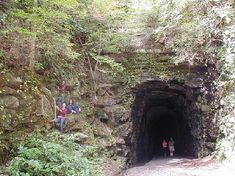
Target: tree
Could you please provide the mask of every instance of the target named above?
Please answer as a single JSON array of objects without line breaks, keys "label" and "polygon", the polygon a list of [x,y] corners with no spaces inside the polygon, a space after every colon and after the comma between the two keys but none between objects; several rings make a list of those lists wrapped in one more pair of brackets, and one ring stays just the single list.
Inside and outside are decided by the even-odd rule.
[{"label": "tree", "polygon": [[15,7],[8,15],[5,29],[1,31],[2,35],[1,39],[4,40],[5,49],[7,54],[6,59],[14,59],[19,65],[28,66],[32,70],[39,67],[43,68],[47,65],[51,65],[51,66],[57,74],[60,74],[60,66],[70,60],[78,58],[78,53],[73,51],[73,44],[71,41],[72,36],[71,31],[71,22],[72,17],[78,15],[77,8],[78,4],[76,0],[64,1],[66,0],[40,0],[42,1],[34,0],[17,0],[15,3]]}]

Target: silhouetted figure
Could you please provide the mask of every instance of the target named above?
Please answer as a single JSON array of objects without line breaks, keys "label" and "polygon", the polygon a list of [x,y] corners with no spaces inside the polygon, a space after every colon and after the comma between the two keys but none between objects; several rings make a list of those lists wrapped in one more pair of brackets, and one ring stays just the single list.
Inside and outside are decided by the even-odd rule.
[{"label": "silhouetted figure", "polygon": [[169,150],[170,152],[170,156],[174,156],[174,152],[175,150],[174,145],[175,143],[173,139],[171,137],[168,143]]},{"label": "silhouetted figure", "polygon": [[168,156],[167,155],[167,143],[165,139],[162,141],[163,153],[164,151],[164,157]]}]

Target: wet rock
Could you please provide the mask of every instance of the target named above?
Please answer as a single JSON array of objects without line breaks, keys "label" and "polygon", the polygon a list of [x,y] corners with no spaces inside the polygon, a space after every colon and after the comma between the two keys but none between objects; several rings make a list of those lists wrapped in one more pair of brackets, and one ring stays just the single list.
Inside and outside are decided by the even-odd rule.
[{"label": "wet rock", "polygon": [[4,96],[0,98],[0,106],[10,109],[17,109],[19,107],[20,103],[18,98],[14,96]]}]

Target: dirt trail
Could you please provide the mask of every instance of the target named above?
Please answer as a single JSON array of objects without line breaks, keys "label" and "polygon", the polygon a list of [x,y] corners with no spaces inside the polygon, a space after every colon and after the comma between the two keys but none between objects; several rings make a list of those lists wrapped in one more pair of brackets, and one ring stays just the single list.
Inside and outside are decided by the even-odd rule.
[{"label": "dirt trail", "polygon": [[230,176],[234,175],[235,167],[235,165],[227,165],[225,166],[210,157],[206,157],[208,158],[201,159],[197,159],[177,158],[156,158],[152,160],[144,165],[131,168],[122,173],[120,176]]}]

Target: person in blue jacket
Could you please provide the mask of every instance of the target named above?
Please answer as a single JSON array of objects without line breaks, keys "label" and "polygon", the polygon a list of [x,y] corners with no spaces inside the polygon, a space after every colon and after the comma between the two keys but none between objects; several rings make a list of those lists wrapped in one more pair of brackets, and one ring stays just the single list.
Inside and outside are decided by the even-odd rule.
[{"label": "person in blue jacket", "polygon": [[78,103],[75,103],[74,99],[70,99],[69,104],[67,106],[67,114],[79,114],[81,111],[81,109]]}]

